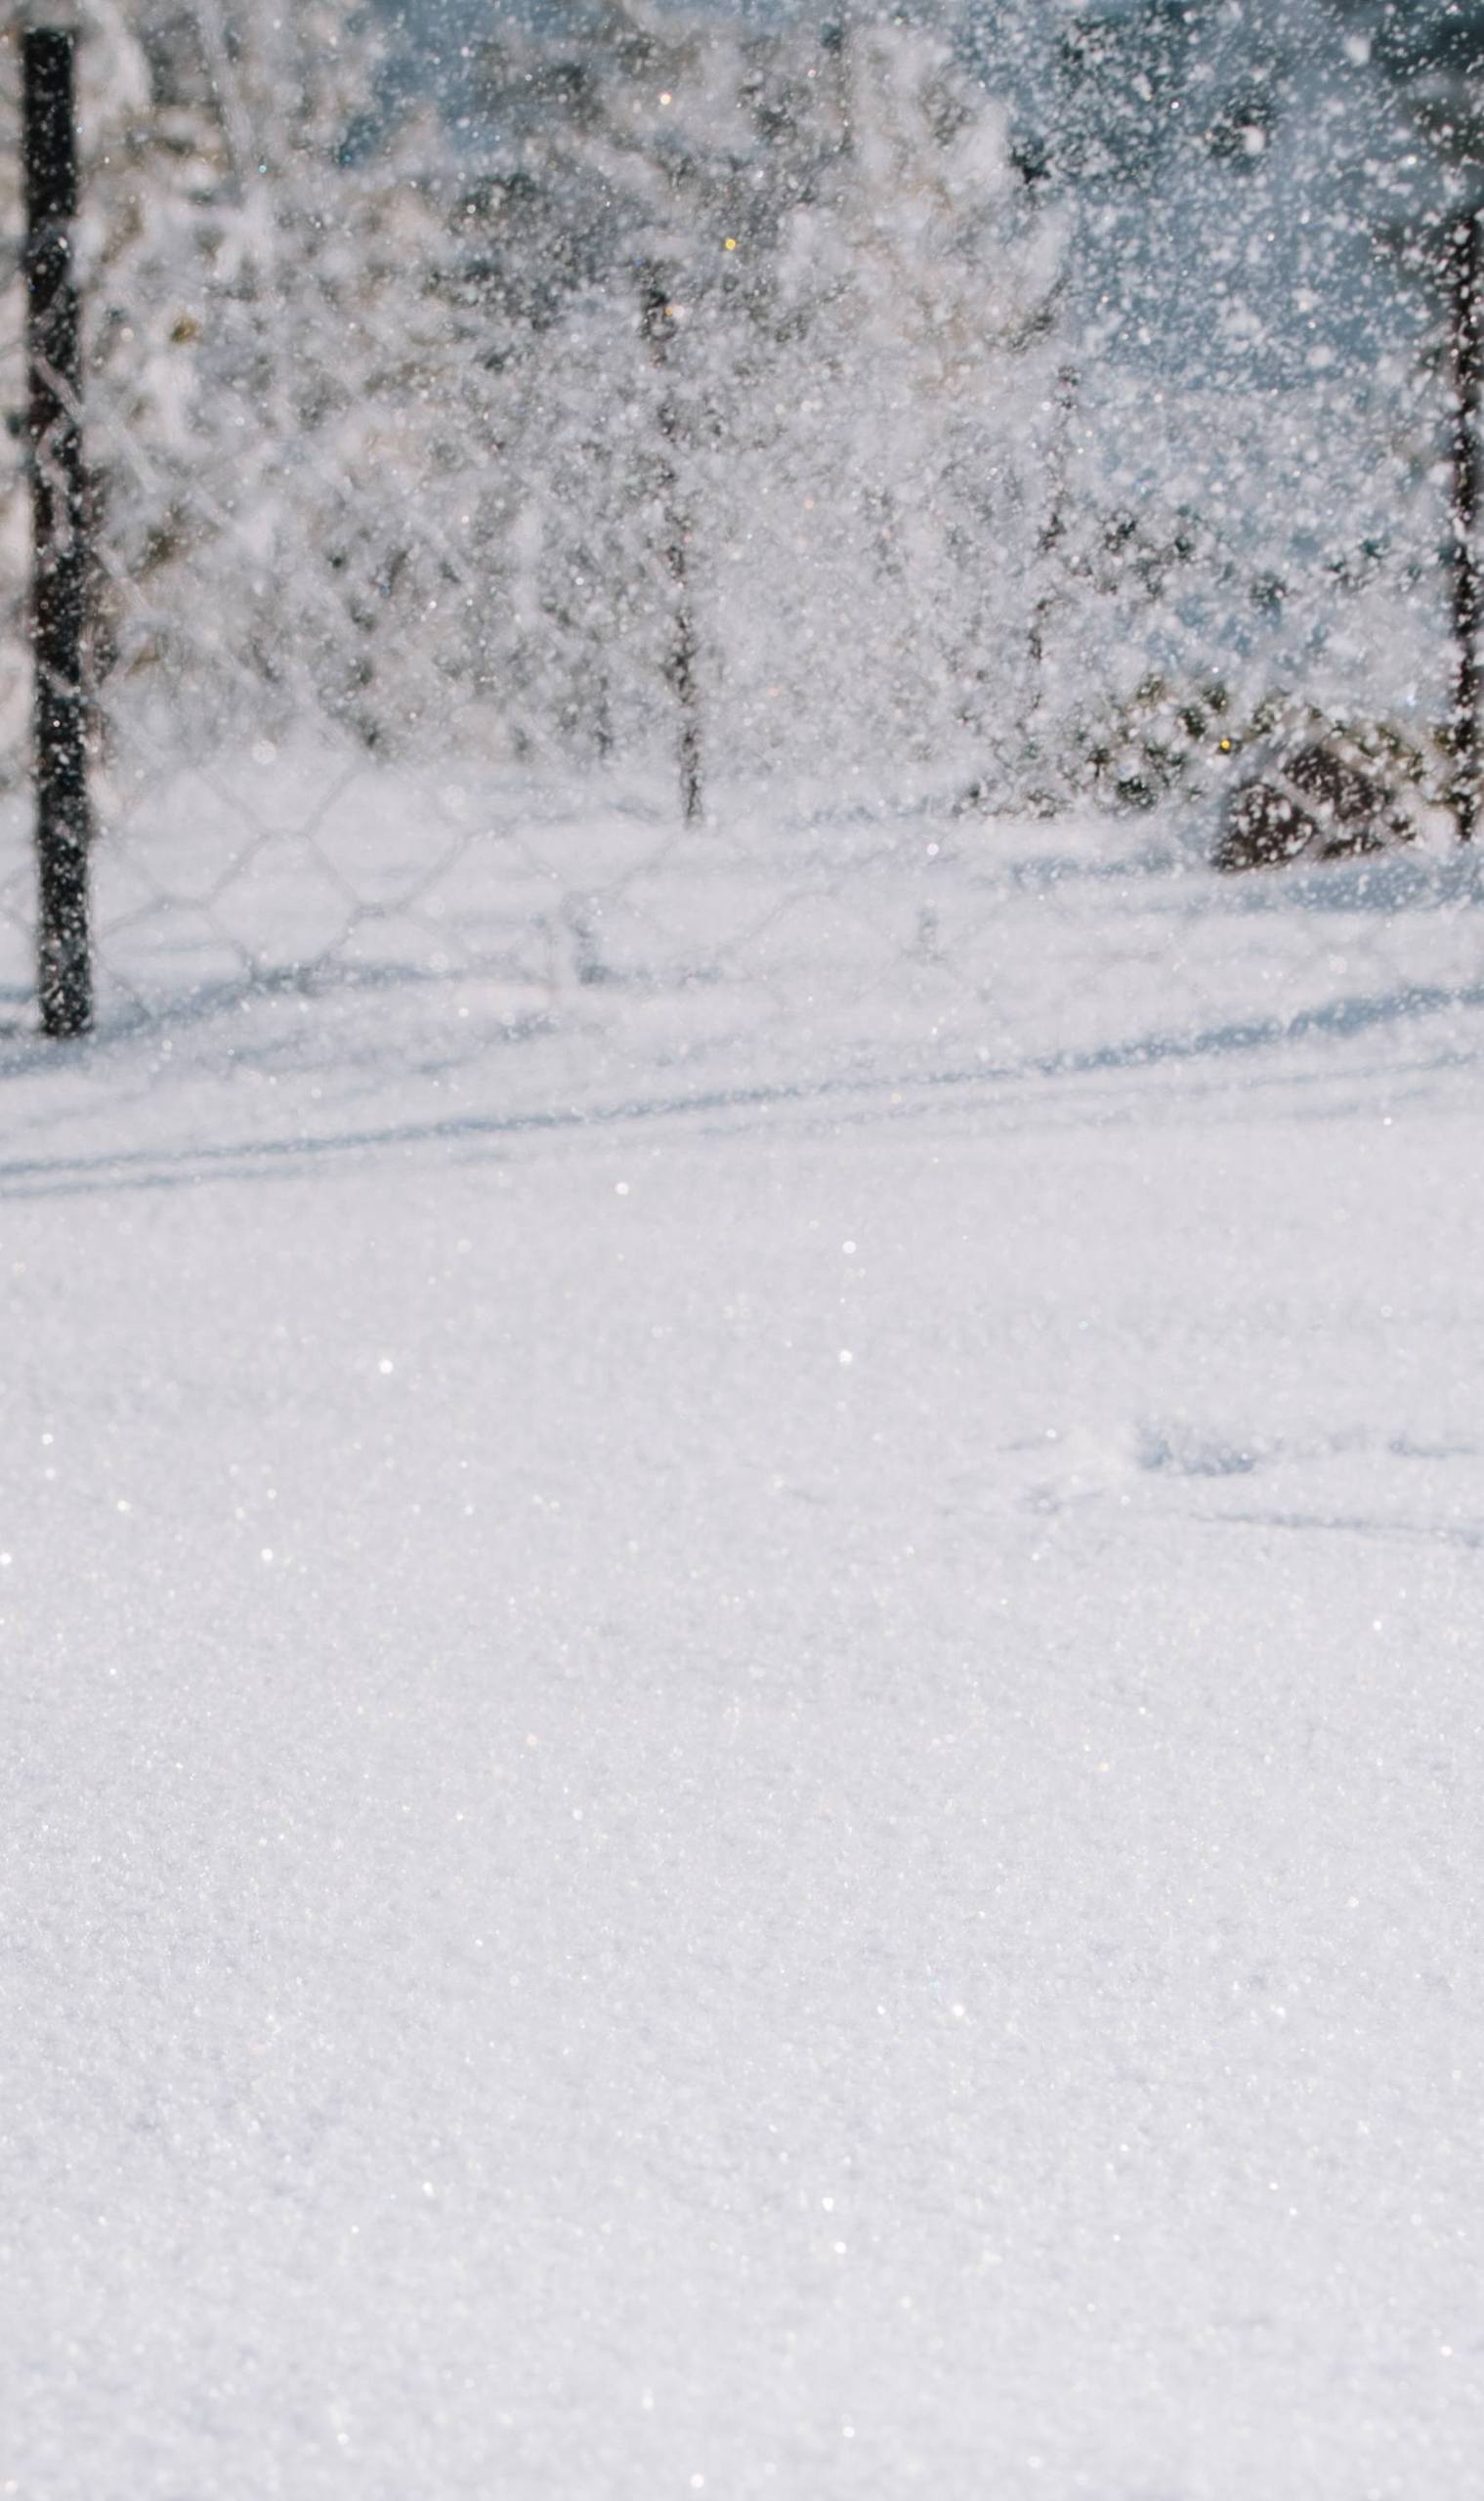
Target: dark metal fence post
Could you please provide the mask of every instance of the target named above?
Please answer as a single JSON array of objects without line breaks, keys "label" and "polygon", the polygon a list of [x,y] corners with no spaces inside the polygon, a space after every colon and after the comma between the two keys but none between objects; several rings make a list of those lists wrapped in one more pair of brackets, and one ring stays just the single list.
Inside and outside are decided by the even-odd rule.
[{"label": "dark metal fence post", "polygon": [[1450,252],[1452,289],[1451,355],[1454,406],[1451,470],[1452,570],[1452,621],[1455,657],[1450,745],[1455,769],[1450,800],[1461,840],[1471,840],[1478,816],[1481,774],[1481,694],[1479,637],[1484,599],[1476,538],[1480,494],[1479,416],[1484,356],[1480,216],[1475,210],[1452,230]]},{"label": "dark metal fence post", "polygon": [[77,206],[74,35],[64,29],[32,27],[23,34],[23,139],[27,217],[28,321],[28,439],[32,484],[34,713],[38,874],[38,985],[42,1030],[53,1036],[78,1035],[92,1022],[92,981],[88,898],[89,811],[85,745],[84,617],[88,566],[85,483],[80,424],[81,359],[79,304],[72,272],[72,224]]}]

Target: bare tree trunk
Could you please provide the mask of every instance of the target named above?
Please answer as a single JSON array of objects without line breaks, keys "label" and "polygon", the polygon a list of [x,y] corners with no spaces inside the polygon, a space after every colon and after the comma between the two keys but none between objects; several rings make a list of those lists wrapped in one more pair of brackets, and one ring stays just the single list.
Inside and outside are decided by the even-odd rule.
[{"label": "bare tree trunk", "polygon": [[1047,460],[1049,493],[1045,519],[1038,534],[1037,553],[1040,577],[1027,640],[1033,672],[1028,710],[1034,713],[1042,705],[1048,630],[1058,603],[1051,577],[1057,550],[1068,530],[1067,511],[1069,492],[1070,438],[1077,403],[1080,378],[1075,367],[1067,363],[1058,372],[1054,402],[1054,425]]},{"label": "bare tree trunk", "polygon": [[[665,673],[675,695],[679,717],[678,755],[682,814],[687,823],[699,822],[703,812],[703,783],[696,624],[689,570],[689,529],[681,505],[675,453],[679,414],[671,393],[662,391],[657,421],[663,447],[660,476],[665,566],[673,590],[670,642]],[[641,328],[655,365],[663,373],[675,329],[675,313],[670,289],[663,273],[651,268],[643,280]]]}]

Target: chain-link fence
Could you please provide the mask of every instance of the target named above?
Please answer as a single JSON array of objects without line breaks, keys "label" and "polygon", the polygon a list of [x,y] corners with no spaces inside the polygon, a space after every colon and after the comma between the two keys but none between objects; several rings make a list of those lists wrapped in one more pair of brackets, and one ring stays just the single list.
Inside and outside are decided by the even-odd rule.
[{"label": "chain-link fence", "polygon": [[[945,1066],[991,1051],[1007,992],[1006,901],[1036,860],[1094,866],[1072,827],[1110,801],[1124,811],[1109,856],[1151,875],[1210,858],[1224,789],[1312,748],[1385,795],[1352,809],[1356,845],[1417,830],[1448,791],[1448,757],[1418,722],[1447,711],[1447,601],[1424,516],[1448,403],[1442,385],[1385,455],[1413,523],[1343,574],[1332,539],[1276,589],[1255,546],[1207,499],[1137,483],[1169,409],[1125,443],[1068,341],[1069,222],[990,96],[940,39],[899,27],[733,37],[637,16],[644,58],[614,51],[661,134],[653,140],[560,59],[500,57],[488,75],[530,119],[519,148],[492,167],[455,156],[430,114],[364,130],[364,66],[323,78],[338,12],[238,26],[205,10],[99,13],[83,37],[83,193],[74,252],[84,318],[87,757],[94,973],[102,1021],[233,1005],[254,992],[409,985],[519,1030],[603,1030],[619,1010],[676,1054],[766,1024],[789,1057],[828,1066],[887,1030]],[[39,621],[26,550],[36,462],[52,455],[25,402],[25,280],[37,273],[34,233],[0,312],[9,401],[0,675],[0,988],[19,1021],[34,1012],[38,945],[30,694]],[[1317,498],[1315,450],[1231,406],[1249,487],[1271,496],[1286,457]],[[1370,697],[1343,712],[1336,682],[1410,684],[1413,739]],[[746,116],[747,147],[706,136],[718,97]],[[1314,795],[1322,832],[1335,833],[1338,785]],[[673,154],[665,115],[701,96]],[[1323,491],[1339,501],[1353,438]],[[1347,628],[1314,640],[1325,602]]]}]

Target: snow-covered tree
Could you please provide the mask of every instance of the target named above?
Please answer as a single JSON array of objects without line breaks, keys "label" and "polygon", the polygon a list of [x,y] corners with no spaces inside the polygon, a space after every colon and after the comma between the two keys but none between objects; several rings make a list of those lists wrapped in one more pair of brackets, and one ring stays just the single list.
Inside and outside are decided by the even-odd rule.
[{"label": "snow-covered tree", "polygon": [[456,736],[488,747],[578,757],[662,746],[691,716],[719,764],[928,758],[1007,772],[1029,697],[1028,660],[1063,230],[1016,160],[1004,108],[944,32],[856,9],[829,29],[615,0],[557,16],[502,18],[478,64],[477,137],[460,153],[430,110],[386,127],[375,28],[317,0],[289,14],[267,0],[89,0],[83,37],[89,439],[103,519],[99,656],[106,717],[175,749],[289,720],[330,719],[381,750]]},{"label": "snow-covered tree", "polygon": [[1033,441],[1054,359],[1048,342],[1062,236],[1013,163],[1005,113],[941,34],[864,15],[827,32],[795,23],[751,27],[613,0],[568,48],[538,28],[507,31],[485,64],[484,109],[503,145],[471,204],[471,298],[483,295],[492,335],[482,423],[503,449],[512,512],[493,548],[519,628],[510,663],[533,712],[618,743],[661,723],[676,586],[673,551],[681,540],[711,742],[730,763],[940,753],[1004,740],[1024,699],[1025,605],[1035,519]]},{"label": "snow-covered tree", "polygon": [[376,47],[333,7],[276,13],[260,0],[226,13],[216,0],[138,21],[150,78],[149,105],[116,135],[95,130],[85,256],[92,354],[91,431],[105,487],[118,677],[163,667],[205,693],[196,719],[271,695],[283,712],[328,711],[376,741],[392,738],[423,708],[424,615],[451,572],[446,553],[418,527],[420,487],[432,453],[430,366],[442,325],[428,317],[441,219],[414,167],[403,162],[346,165],[342,143],[370,91]]},{"label": "snow-covered tree", "polygon": [[819,83],[837,144],[821,148],[814,185],[783,220],[767,359],[731,507],[733,641],[752,657],[747,695],[756,731],[791,750],[825,752],[840,730],[845,751],[1009,762],[1026,701],[1025,653],[1034,581],[1043,433],[1057,359],[1055,318],[1065,233],[1014,162],[1007,114],[941,35],[889,19],[861,17],[838,29],[820,65]]},{"label": "snow-covered tree", "polygon": [[[436,371],[448,325],[435,284],[446,225],[437,180],[444,141],[426,118],[374,157],[347,162],[347,139],[371,101],[380,49],[372,28],[317,0],[286,13],[258,0],[91,0],[78,15],[84,186],[78,259],[86,324],[87,439],[100,525],[95,670],[101,721],[175,752],[286,720],[331,719],[379,746],[416,738],[444,704],[446,683],[440,613],[477,597],[456,524],[427,488],[449,466]],[[15,682],[23,682],[24,499],[18,472],[5,502]],[[0,57],[14,92],[17,47]]]}]

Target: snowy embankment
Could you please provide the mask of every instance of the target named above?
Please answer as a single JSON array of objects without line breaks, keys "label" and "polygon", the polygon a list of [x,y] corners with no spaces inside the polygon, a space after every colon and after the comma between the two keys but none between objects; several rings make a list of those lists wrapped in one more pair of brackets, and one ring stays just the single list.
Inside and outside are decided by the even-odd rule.
[{"label": "snowy embankment", "polygon": [[1180,849],[918,817],[803,877],[794,835],[737,839],[751,954],[712,944],[718,888],[675,854],[623,891],[558,864],[546,972],[383,962],[358,986],[216,987],[145,1019],[111,989],[106,1031],[80,1050],[5,1043],[4,1868],[0,2212],[8,2259],[0,2489],[27,2496],[574,2496],[1095,2495],[1095,2501],[1470,2501],[1484,2451],[1484,2014],[1479,1991],[1484,1284],[1484,914],[1474,880],[1444,864],[1220,887]]}]

